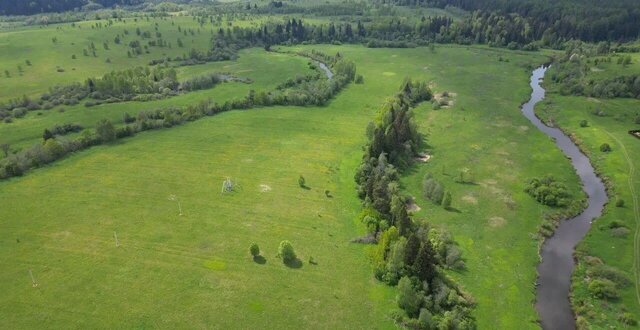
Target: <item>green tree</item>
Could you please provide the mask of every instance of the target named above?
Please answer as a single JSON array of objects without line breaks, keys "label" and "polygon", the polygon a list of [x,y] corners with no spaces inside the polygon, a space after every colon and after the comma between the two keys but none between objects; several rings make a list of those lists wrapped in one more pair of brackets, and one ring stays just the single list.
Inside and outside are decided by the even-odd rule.
[{"label": "green tree", "polygon": [[612,150],[609,144],[607,143],[603,143],[600,147],[600,151],[603,152],[610,152]]},{"label": "green tree", "polygon": [[303,188],[306,187],[306,182],[305,178],[301,175],[300,174],[298,181],[299,186]]},{"label": "green tree", "polygon": [[260,255],[260,250],[258,244],[254,242],[254,243],[251,244],[249,249],[250,253],[253,257],[256,257]]},{"label": "green tree", "polygon": [[106,143],[115,140],[116,136],[116,132],[115,129],[113,125],[110,121],[106,119],[103,119],[97,123],[96,129],[96,133],[99,139],[104,143]]},{"label": "green tree", "polygon": [[58,158],[64,154],[64,149],[62,145],[55,139],[52,138],[45,141],[44,147],[45,151],[54,159]]},{"label": "green tree", "polygon": [[420,280],[426,281],[430,283],[437,273],[436,264],[437,261],[435,255],[431,242],[427,239],[422,242],[422,244],[413,265],[413,270]]},{"label": "green tree", "polygon": [[400,279],[398,283],[398,294],[396,298],[399,307],[403,309],[407,314],[409,316],[413,318],[419,315],[422,300],[420,295],[415,290],[411,281],[409,277],[405,276]]},{"label": "green tree", "polygon": [[450,192],[446,192],[445,196],[444,197],[442,202],[442,206],[446,209],[448,209],[451,207],[452,197]]},{"label": "green tree", "polygon": [[284,263],[289,263],[294,262],[297,258],[295,251],[292,244],[289,241],[285,240],[281,241],[278,249],[278,256],[281,257]]},{"label": "green tree", "polygon": [[45,129],[43,133],[43,140],[46,141],[54,137],[54,135],[49,129]]}]

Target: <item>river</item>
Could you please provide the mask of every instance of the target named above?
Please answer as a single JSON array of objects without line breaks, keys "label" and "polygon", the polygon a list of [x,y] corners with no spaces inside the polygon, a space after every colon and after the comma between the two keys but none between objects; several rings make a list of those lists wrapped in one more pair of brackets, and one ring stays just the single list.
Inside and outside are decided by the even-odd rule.
[{"label": "river", "polygon": [[522,112],[540,131],[554,139],[556,146],[569,158],[581,181],[584,190],[588,197],[588,207],[580,214],[574,218],[561,221],[553,236],[545,240],[540,252],[542,260],[537,268],[538,274],[536,303],[535,307],[538,311],[542,328],[546,330],[564,329],[575,329],[575,321],[569,298],[571,282],[571,276],[575,265],[573,255],[575,247],[583,238],[588,231],[593,220],[601,215],[604,207],[608,200],[604,184],[596,174],[589,160],[579,149],[570,138],[557,128],[547,126],[535,115],[534,110],[535,105],[544,99],[545,91],[540,85],[547,68],[541,67],[533,71],[530,84],[532,88],[531,99],[521,107]]}]

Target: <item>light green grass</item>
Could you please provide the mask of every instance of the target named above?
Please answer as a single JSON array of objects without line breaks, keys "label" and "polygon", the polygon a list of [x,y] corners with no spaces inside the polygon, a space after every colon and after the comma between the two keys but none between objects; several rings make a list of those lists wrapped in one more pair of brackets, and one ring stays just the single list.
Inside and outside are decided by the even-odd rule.
[{"label": "light green grass", "polygon": [[[147,132],[113,145],[92,148],[25,176],[0,183],[0,198],[7,207],[0,208],[0,269],[0,291],[7,293],[0,298],[1,327],[34,327],[44,323],[54,327],[177,327],[188,323],[191,327],[350,328],[393,327],[387,313],[394,308],[394,290],[375,282],[364,246],[347,243],[365,231],[354,219],[360,208],[352,178],[361,156],[365,128],[387,96],[394,94],[405,76],[433,81],[436,91],[458,92],[455,107],[435,112],[424,106],[416,110],[416,117],[434,150],[432,162],[414,167],[402,181],[406,190],[416,196],[423,210],[416,216],[448,228],[466,253],[467,271],[451,274],[479,302],[475,313],[479,328],[536,328],[533,304],[537,241],[530,239],[546,210],[522,192],[525,180],[551,172],[577,190],[575,175],[562,155],[521,116],[517,106],[528,97],[529,64],[545,62],[543,55],[470,47],[438,47],[435,54],[426,49],[369,49],[357,46],[305,46],[331,53],[339,51],[356,62],[366,83],[349,87],[326,107],[279,107],[230,112],[167,130]],[[454,193],[454,205],[461,213],[446,212],[421,199],[419,188],[423,173],[433,171]],[[290,239],[304,262],[302,269],[286,269],[275,256],[279,240]],[[478,185],[458,185],[440,173],[443,165],[449,174],[469,166]],[[259,243],[267,265],[254,264],[247,253],[250,242]],[[226,176],[238,182],[237,192],[222,196],[219,189]],[[179,218],[176,203],[167,199],[172,193],[179,197],[185,215]],[[507,224],[494,228],[487,225],[491,217],[503,217]],[[32,289],[27,270],[32,268],[40,286]],[[303,174],[311,190],[298,188],[297,177]],[[516,209],[510,210],[504,202],[507,196],[514,198]],[[463,196],[473,196],[479,204],[464,204]],[[115,249],[113,232],[117,230],[121,246]],[[310,255],[319,262],[316,267],[306,262]],[[271,187],[271,191],[259,192],[263,184]],[[330,190],[335,197],[326,198],[323,191]],[[511,62],[498,62],[499,54]]]},{"label": "light green grass", "polygon": [[[613,266],[626,273],[631,281],[635,280],[636,284],[618,290],[622,298],[618,301],[603,301],[590,298],[583,268],[578,269],[580,275],[574,285],[575,295],[581,299],[586,299],[590,304],[589,321],[593,323],[595,329],[605,329],[611,326],[624,327],[617,320],[622,308],[626,308],[637,319],[640,314],[640,302],[637,291],[639,283],[637,264],[640,252],[637,246],[637,232],[640,228],[640,210],[634,207],[634,199],[640,203],[640,172],[630,173],[630,166],[636,168],[640,162],[640,140],[628,134],[628,130],[640,128],[633,120],[639,113],[638,108],[640,101],[631,99],[598,100],[581,97],[570,97],[551,94],[546,102],[537,108],[538,113],[545,118],[552,118],[557,125],[574,135],[589,155],[592,162],[612,184],[614,194],[605,209],[603,216],[596,220],[579,249],[588,255],[599,257],[608,265]],[[625,238],[613,237],[607,225],[615,220],[623,222],[632,232]],[[614,151],[603,154],[599,149],[602,143],[609,143]],[[608,116],[602,117],[593,114],[596,107],[604,111]],[[615,203],[618,198],[625,200],[625,208],[615,207]],[[588,120],[589,127],[579,127],[582,120]]]},{"label": "light green grass", "polygon": [[[84,101],[75,106],[59,106],[49,110],[30,111],[25,118],[14,119],[12,123],[0,123],[0,143],[9,143],[13,149],[24,148],[41,141],[44,129],[52,128],[55,124],[74,123],[79,124],[86,128],[91,128],[101,119],[105,118],[121,124],[124,112],[134,116],[142,110],[153,110],[176,106],[195,104],[201,101],[210,99],[221,104],[228,100],[242,98],[246,96],[251,89],[258,91],[263,90],[272,90],[279,84],[292,77],[314,73],[307,65],[308,59],[298,56],[274,53],[268,53],[261,49],[255,48],[241,51],[240,58],[236,61],[215,62],[202,65],[184,67],[178,68],[178,76],[180,80],[193,76],[211,72],[229,72],[237,76],[245,78],[250,78],[254,81],[250,84],[234,82],[219,84],[211,89],[193,92],[157,101],[141,102],[127,102],[107,104],[88,108],[84,106]],[[58,112],[62,107],[66,111],[62,113]]]}]

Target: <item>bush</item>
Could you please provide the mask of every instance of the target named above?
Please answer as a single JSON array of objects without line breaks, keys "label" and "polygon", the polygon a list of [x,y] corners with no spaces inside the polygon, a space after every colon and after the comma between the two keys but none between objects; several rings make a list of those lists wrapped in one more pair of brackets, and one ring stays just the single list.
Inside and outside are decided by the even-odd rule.
[{"label": "bush", "polygon": [[619,314],[618,320],[622,323],[628,326],[635,326],[638,324],[637,320],[634,319],[632,314],[630,313],[624,313],[620,315]]},{"label": "bush", "polygon": [[615,228],[610,230],[611,235],[614,237],[626,237],[629,235],[630,231],[628,228],[622,227],[618,227],[620,228]]},{"label": "bush", "polygon": [[525,192],[536,199],[540,204],[551,206],[567,206],[569,195],[567,187],[562,182],[557,182],[553,176],[548,175],[542,178],[535,178],[531,180],[525,188]]},{"label": "bush", "polygon": [[580,123],[580,127],[588,127],[588,121],[586,120],[581,120]]},{"label": "bush", "polygon": [[610,152],[612,150],[610,145],[607,143],[603,143],[600,147],[600,151],[603,152]]},{"label": "bush", "polygon": [[280,243],[278,251],[278,256],[282,259],[284,263],[290,263],[294,262],[297,258],[295,251],[292,245],[289,241],[285,240]]},{"label": "bush", "polygon": [[116,132],[114,127],[113,124],[108,120],[104,119],[100,121],[99,121],[96,127],[96,135],[97,133],[99,139],[104,143],[109,142],[115,140],[116,136]]},{"label": "bush", "polygon": [[301,175],[300,174],[298,181],[299,186],[303,188],[305,187],[306,182],[305,178]]},{"label": "bush", "polygon": [[250,253],[253,257],[256,257],[260,255],[260,250],[258,244],[254,242],[254,243],[251,244],[249,249]]},{"label": "bush", "polygon": [[419,315],[421,304],[421,299],[420,295],[416,292],[410,279],[406,276],[403,276],[398,283],[398,294],[396,298],[399,307],[405,311],[409,317],[415,317]]},{"label": "bush", "polygon": [[615,207],[624,207],[625,203],[623,199],[619,198],[618,198],[615,205],[617,206]]},{"label": "bush", "polygon": [[588,289],[591,294],[597,298],[602,299],[614,299],[618,297],[618,292],[617,292],[615,283],[609,280],[605,279],[595,279],[588,285]]}]

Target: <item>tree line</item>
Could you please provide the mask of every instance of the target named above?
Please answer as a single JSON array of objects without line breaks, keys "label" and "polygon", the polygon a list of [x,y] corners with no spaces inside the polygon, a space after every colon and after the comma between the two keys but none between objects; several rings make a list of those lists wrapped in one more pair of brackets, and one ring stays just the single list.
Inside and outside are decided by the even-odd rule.
[{"label": "tree line", "polygon": [[26,1],[4,0],[0,0],[0,15],[30,15],[48,12],[57,12],[72,11],[83,7],[91,3],[98,4],[104,7],[112,7],[116,5],[133,5],[143,3],[145,0],[59,0],[32,0]]},{"label": "tree line", "polygon": [[430,100],[433,96],[426,83],[406,80],[397,95],[387,101],[378,115],[376,123],[371,123],[367,129],[368,140],[362,162],[355,176],[359,197],[363,200],[364,208],[359,218],[375,238],[377,245],[372,252],[375,276],[379,280],[398,287],[397,303],[403,312],[393,314],[394,320],[401,325],[415,329],[475,329],[475,322],[470,313],[473,306],[472,298],[458,288],[456,284],[442,272],[442,268],[464,268],[461,253],[449,235],[433,228],[423,221],[413,221],[407,210],[408,198],[400,193],[399,170],[410,165],[423,142],[412,118],[411,107],[420,102]]},{"label": "tree line", "polygon": [[[209,101],[204,101],[194,105],[140,112],[134,116],[127,113],[123,115],[122,125],[118,127],[108,120],[101,120],[96,126],[95,130],[85,129],[75,139],[62,136],[69,132],[80,130],[79,126],[71,124],[54,126],[43,133],[43,141],[23,150],[12,152],[9,145],[2,145],[5,156],[0,162],[0,179],[23,175],[28,170],[46,165],[71,153],[97,145],[109,143],[117,139],[129,137],[144,131],[171,127],[230,110],[245,109],[262,106],[285,105],[305,106],[310,105],[323,105],[337,94],[347,85],[355,80],[356,68],[354,63],[338,54],[331,56],[314,51],[307,56],[324,59],[334,74],[330,79],[316,67],[317,73],[311,80],[304,79],[291,85],[268,92],[256,92],[252,90],[243,98],[228,100],[221,104]],[[193,78],[200,81],[207,78]],[[94,82],[94,87],[101,85]],[[105,86],[113,86],[109,82]]]}]

